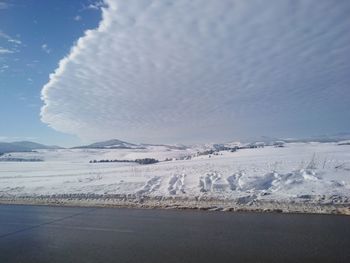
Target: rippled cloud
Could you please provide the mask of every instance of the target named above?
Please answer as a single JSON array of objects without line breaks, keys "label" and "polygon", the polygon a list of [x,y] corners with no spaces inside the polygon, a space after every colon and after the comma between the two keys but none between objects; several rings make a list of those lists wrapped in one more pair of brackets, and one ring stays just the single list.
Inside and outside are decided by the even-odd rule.
[{"label": "rippled cloud", "polygon": [[275,136],[288,136],[349,130],[350,106],[350,35],[348,31],[350,27],[350,1],[274,1],[196,0],[159,1],[145,0],[108,0],[102,8],[103,16],[98,29],[86,31],[71,50],[69,55],[61,60],[58,67],[42,90],[43,107],[41,113],[41,120],[56,130],[77,135],[85,139],[94,140],[117,138],[134,141],[165,142],[224,140],[237,137],[266,135]]}]

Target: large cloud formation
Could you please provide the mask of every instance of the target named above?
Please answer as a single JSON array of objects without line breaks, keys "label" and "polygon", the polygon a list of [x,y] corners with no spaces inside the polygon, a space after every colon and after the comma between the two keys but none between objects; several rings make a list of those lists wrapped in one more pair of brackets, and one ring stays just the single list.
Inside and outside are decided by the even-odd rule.
[{"label": "large cloud formation", "polygon": [[139,141],[173,142],[182,141],[220,140],[243,136],[271,135],[275,136],[300,135],[349,130],[350,126],[350,21],[348,17],[350,10],[350,1],[306,0],[295,1],[279,0],[252,0],[248,1],[232,0],[179,0],[175,1],[169,0],[106,0],[106,7],[102,8],[103,17],[97,30],[89,30],[77,42],[68,56],[61,60],[58,67],[42,90],[43,107],[41,113],[42,121],[57,130],[78,135],[83,138],[93,140],[117,138]]}]

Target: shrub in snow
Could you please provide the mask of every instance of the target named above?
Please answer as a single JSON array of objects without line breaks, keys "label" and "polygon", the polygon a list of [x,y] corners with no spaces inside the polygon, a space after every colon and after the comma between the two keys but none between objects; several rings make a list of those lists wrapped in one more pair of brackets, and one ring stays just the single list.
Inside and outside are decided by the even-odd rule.
[{"label": "shrub in snow", "polygon": [[142,159],[136,159],[135,162],[143,165],[148,164],[158,163],[159,161],[153,158],[146,158]]}]

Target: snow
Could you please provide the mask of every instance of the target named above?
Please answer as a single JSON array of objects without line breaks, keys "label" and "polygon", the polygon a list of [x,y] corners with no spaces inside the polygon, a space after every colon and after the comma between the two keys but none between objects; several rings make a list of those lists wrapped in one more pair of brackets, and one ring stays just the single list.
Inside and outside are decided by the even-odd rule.
[{"label": "snow", "polygon": [[[157,200],[157,205],[167,204],[168,200],[177,200],[185,206],[190,201],[192,206],[198,204],[198,200],[214,200],[217,206],[227,207],[227,204],[243,204],[247,206],[255,202],[283,202],[287,204],[300,203],[310,203],[318,205],[337,204],[350,205],[350,146],[333,143],[286,143],[284,148],[269,147],[250,149],[241,149],[235,152],[221,151],[216,155],[197,155],[202,148],[198,147],[179,149],[162,146],[151,146],[146,149],[64,149],[38,150],[37,152],[11,153],[12,158],[42,159],[44,162],[0,162],[0,200],[14,200],[20,198],[47,198],[67,195],[86,199],[90,196],[107,197],[111,199],[115,196],[138,203],[144,199]],[[141,165],[134,163],[89,163],[90,160],[114,159],[123,160],[134,160],[140,158],[157,158],[159,163],[148,165]],[[0,159],[7,159],[10,154],[4,154]]]}]

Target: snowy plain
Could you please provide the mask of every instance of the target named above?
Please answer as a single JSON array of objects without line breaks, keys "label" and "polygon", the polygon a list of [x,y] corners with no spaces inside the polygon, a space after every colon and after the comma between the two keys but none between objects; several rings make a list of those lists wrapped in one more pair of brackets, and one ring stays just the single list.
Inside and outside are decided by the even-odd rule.
[{"label": "snowy plain", "polygon": [[[266,146],[262,148],[240,149],[236,152],[220,151],[215,154],[197,155],[206,147],[198,146],[184,149],[172,148],[165,146],[149,146],[145,149],[70,149],[38,150],[34,152],[5,154],[0,157],[0,202],[37,203],[51,203],[79,205],[117,205],[155,207],[168,207],[222,209],[265,209],[300,212],[326,212],[349,213],[350,193],[350,146],[333,143],[288,143],[283,147]],[[90,163],[91,160],[115,159],[122,160],[134,160],[138,158],[155,158],[161,162],[153,164],[142,165],[131,162]],[[41,162],[5,162],[8,157],[14,158],[31,159],[41,159]]]}]

